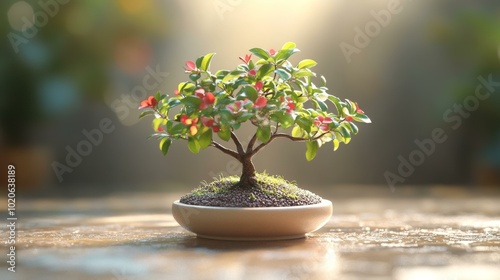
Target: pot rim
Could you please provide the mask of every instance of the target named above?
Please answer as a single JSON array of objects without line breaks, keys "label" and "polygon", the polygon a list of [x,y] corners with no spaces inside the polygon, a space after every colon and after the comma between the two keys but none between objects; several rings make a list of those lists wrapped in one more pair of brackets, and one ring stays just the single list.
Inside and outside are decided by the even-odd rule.
[{"label": "pot rim", "polygon": [[180,200],[176,200],[172,203],[182,207],[186,207],[198,209],[205,209],[225,211],[233,211],[237,210],[242,211],[271,211],[292,210],[296,210],[316,208],[320,208],[333,204],[330,200],[322,198],[321,202],[316,204],[305,205],[291,206],[284,206],[262,207],[231,207],[209,206],[194,205],[182,203],[181,204]]}]

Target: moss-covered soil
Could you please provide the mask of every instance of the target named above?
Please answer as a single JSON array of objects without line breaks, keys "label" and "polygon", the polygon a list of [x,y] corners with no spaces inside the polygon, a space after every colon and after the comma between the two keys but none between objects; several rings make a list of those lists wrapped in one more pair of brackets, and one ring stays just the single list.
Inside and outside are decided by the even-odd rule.
[{"label": "moss-covered soil", "polygon": [[280,177],[263,174],[256,174],[257,183],[255,187],[238,187],[239,177],[235,176],[221,178],[209,183],[204,183],[190,193],[181,197],[180,202],[185,204],[207,206],[230,207],[275,207],[290,206],[309,205],[316,204],[321,202],[321,197],[309,191],[299,188],[293,183],[287,181]]}]

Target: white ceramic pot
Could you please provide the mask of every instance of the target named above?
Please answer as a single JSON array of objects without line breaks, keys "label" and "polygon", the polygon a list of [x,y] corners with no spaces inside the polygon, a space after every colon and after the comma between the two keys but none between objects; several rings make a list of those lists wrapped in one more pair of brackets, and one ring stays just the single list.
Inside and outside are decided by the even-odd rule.
[{"label": "white ceramic pot", "polygon": [[318,204],[301,206],[277,207],[243,208],[200,206],[181,203],[178,200],[173,203],[172,209],[172,213],[176,221],[184,228],[194,233],[199,237],[214,239],[229,240],[278,240],[304,238],[306,234],[317,230],[326,224],[332,215],[333,209],[331,201],[325,200]]}]

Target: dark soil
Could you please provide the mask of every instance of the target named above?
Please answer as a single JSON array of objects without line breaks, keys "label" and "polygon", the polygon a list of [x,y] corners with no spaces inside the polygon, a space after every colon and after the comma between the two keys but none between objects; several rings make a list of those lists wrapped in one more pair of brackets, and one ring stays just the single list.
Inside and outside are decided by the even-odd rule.
[{"label": "dark soil", "polygon": [[263,174],[257,174],[257,186],[248,188],[238,186],[239,177],[228,177],[222,178],[208,184],[204,184],[188,194],[181,197],[180,202],[185,204],[205,206],[230,207],[275,207],[294,206],[318,204],[323,198],[309,191],[298,188],[297,186],[279,177],[275,177]]}]

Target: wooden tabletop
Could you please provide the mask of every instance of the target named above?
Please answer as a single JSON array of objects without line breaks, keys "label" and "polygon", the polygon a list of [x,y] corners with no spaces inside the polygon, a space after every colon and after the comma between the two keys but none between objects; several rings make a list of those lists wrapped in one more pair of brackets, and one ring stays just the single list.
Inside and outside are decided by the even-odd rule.
[{"label": "wooden tabletop", "polygon": [[[146,279],[401,279],[500,279],[500,193],[497,187],[482,191],[460,187],[406,187],[393,192],[377,187],[349,187],[343,191],[320,190],[316,193],[334,202],[334,215],[325,227],[304,239],[266,242],[232,242],[201,239],[179,227],[171,215],[171,203],[183,193],[125,193],[100,197],[70,198],[18,198],[16,208],[16,273],[7,270],[11,266],[4,261],[0,263],[0,279],[114,279],[121,280]],[[7,260],[9,228],[2,225],[0,232],[3,239],[2,254]],[[2,201],[1,208],[6,210],[7,204]],[[7,215],[1,217],[8,224]]]}]

